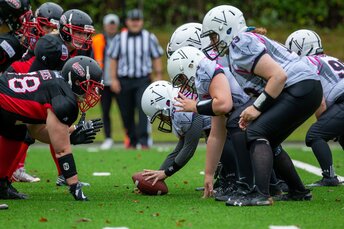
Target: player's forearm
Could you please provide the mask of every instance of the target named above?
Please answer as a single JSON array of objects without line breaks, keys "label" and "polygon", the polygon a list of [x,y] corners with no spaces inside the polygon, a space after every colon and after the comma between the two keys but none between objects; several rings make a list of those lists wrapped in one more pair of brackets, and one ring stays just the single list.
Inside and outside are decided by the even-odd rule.
[{"label": "player's forearm", "polygon": [[209,137],[207,141],[206,154],[206,163],[205,174],[210,175],[212,176],[215,172],[216,168],[221,156],[226,138],[226,133],[225,122],[226,118],[223,116],[215,116],[213,117],[212,118],[212,126],[211,131]]}]

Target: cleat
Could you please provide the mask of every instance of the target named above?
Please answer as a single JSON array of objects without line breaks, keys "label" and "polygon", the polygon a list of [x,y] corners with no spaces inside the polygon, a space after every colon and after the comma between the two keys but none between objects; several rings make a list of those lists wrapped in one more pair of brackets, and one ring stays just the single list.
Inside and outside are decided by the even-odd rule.
[{"label": "cleat", "polygon": [[344,183],[338,179],[336,175],[335,177],[324,177],[320,180],[313,183],[305,186],[310,187],[315,187],[332,186],[338,186]]},{"label": "cleat", "polygon": [[[64,179],[63,175],[61,175],[57,177],[56,184],[58,186],[68,186],[68,185],[65,178]],[[82,186],[90,186],[90,183],[84,182],[79,181],[78,183]]]},{"label": "cleat", "polygon": [[287,194],[282,195],[281,199],[279,200],[284,201],[310,201],[312,198],[312,194],[310,190],[309,189],[305,189],[305,191],[296,191],[298,190],[291,191]]},{"label": "cleat", "polygon": [[113,141],[111,138],[106,138],[104,142],[101,144],[100,149],[103,150],[107,150],[111,149],[111,146],[112,148],[114,142]]},{"label": "cleat", "polygon": [[63,186],[67,185],[66,180],[63,175],[59,175],[57,178],[56,183],[57,186]]},{"label": "cleat", "polygon": [[250,193],[237,198],[234,198],[230,200],[226,201],[226,206],[269,206],[273,204],[273,200],[271,197],[263,195],[257,192],[252,192]]},{"label": "cleat", "polygon": [[32,176],[26,172],[24,168],[19,168],[13,173],[12,178],[14,181],[19,182],[28,182],[32,183],[35,182],[39,182],[40,180],[40,178]]},{"label": "cleat", "polygon": [[11,182],[6,179],[0,179],[0,199],[27,199],[28,197],[26,194],[20,193],[11,185]]}]

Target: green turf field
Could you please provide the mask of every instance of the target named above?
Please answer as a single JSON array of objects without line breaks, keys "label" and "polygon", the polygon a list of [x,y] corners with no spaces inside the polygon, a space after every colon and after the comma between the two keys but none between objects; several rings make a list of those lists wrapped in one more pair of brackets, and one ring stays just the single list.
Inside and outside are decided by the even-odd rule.
[{"label": "green turf field", "polygon": [[[94,152],[96,148],[92,147],[74,149],[80,179],[91,183],[91,187],[85,187],[84,192],[89,198],[90,202],[75,202],[65,187],[56,187],[54,183],[56,179],[56,170],[47,147],[35,147],[31,148],[27,161],[27,170],[32,174],[40,175],[41,182],[33,184],[27,183],[15,183],[15,187],[30,196],[30,200],[0,201],[9,205],[9,210],[0,210],[1,228],[85,228],[126,227],[133,229],[142,228],[267,228],[271,225],[296,225],[303,229],[328,228],[343,228],[344,218],[344,186],[332,188],[318,188],[313,190],[314,199],[309,202],[278,202],[270,207],[226,207],[222,202],[216,202],[212,199],[201,199],[201,192],[194,191],[195,187],[202,186],[203,178],[200,174],[204,166],[205,147],[200,147],[194,157],[185,168],[166,181],[169,187],[169,194],[155,197],[139,195],[133,192],[134,186],[131,177],[133,173],[144,168],[157,169],[167,154],[173,147],[158,147],[148,151],[128,151],[118,148],[108,151]],[[311,152],[299,147],[297,148],[288,148],[292,158],[318,166]],[[344,175],[344,156],[342,150],[336,149],[334,153],[335,167],[339,175]],[[298,171],[307,184],[320,178],[302,170]],[[103,177],[92,176],[93,172],[110,172],[111,176]]]}]

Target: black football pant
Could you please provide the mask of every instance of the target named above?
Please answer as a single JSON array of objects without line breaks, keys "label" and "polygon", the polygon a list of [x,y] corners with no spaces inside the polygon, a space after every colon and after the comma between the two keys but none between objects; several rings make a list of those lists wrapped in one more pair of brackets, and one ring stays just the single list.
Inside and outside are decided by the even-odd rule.
[{"label": "black football pant", "polygon": [[329,146],[327,143],[328,141],[333,139],[344,134],[344,101],[336,103],[329,107],[310,128],[307,133],[306,138],[306,145],[311,147],[320,165],[323,172],[323,177],[332,177],[335,175],[333,165],[332,154]]},{"label": "black football pant", "polygon": [[[148,120],[146,114],[142,111],[141,104],[141,100],[144,90],[148,87],[151,82],[149,77],[137,78],[131,78],[125,77],[123,78],[119,78],[121,89],[120,93],[116,97],[125,129],[126,129],[127,135],[130,139],[130,146],[135,147],[139,143],[143,146],[148,146],[149,135],[148,126]],[[134,119],[138,117],[138,123],[137,125]]]},{"label": "black football pant", "polygon": [[288,155],[284,152],[275,157],[273,155],[272,149],[281,144],[290,134],[313,114],[320,105],[322,98],[322,88],[319,81],[311,80],[305,80],[284,89],[275,102],[268,110],[264,112],[254,121],[250,123],[246,131],[247,139],[250,145],[251,159],[252,161],[256,187],[259,192],[265,195],[269,195],[269,184],[271,173],[273,168],[289,186],[291,190],[303,191],[304,187]]}]

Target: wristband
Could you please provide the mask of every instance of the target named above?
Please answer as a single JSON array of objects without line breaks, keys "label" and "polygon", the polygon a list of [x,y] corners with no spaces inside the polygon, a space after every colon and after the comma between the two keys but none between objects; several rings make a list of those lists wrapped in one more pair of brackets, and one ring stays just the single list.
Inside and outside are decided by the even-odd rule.
[{"label": "wristband", "polygon": [[71,177],[72,177],[77,174],[76,167],[74,159],[73,154],[69,153],[69,154],[63,156],[59,158],[58,159],[59,166],[61,170],[62,174],[66,180],[67,179]]},{"label": "wristband", "polygon": [[253,105],[258,111],[263,112],[270,108],[273,104],[275,100],[273,97],[272,97],[264,90],[258,97],[253,104]]},{"label": "wristband", "polygon": [[205,100],[197,102],[196,107],[198,114],[210,116],[216,116],[212,108],[213,99],[207,99],[209,100]]},{"label": "wristband", "polygon": [[179,170],[181,169],[181,166],[177,165],[174,161],[173,164],[166,169],[164,171],[166,175],[167,176],[171,176]]}]

